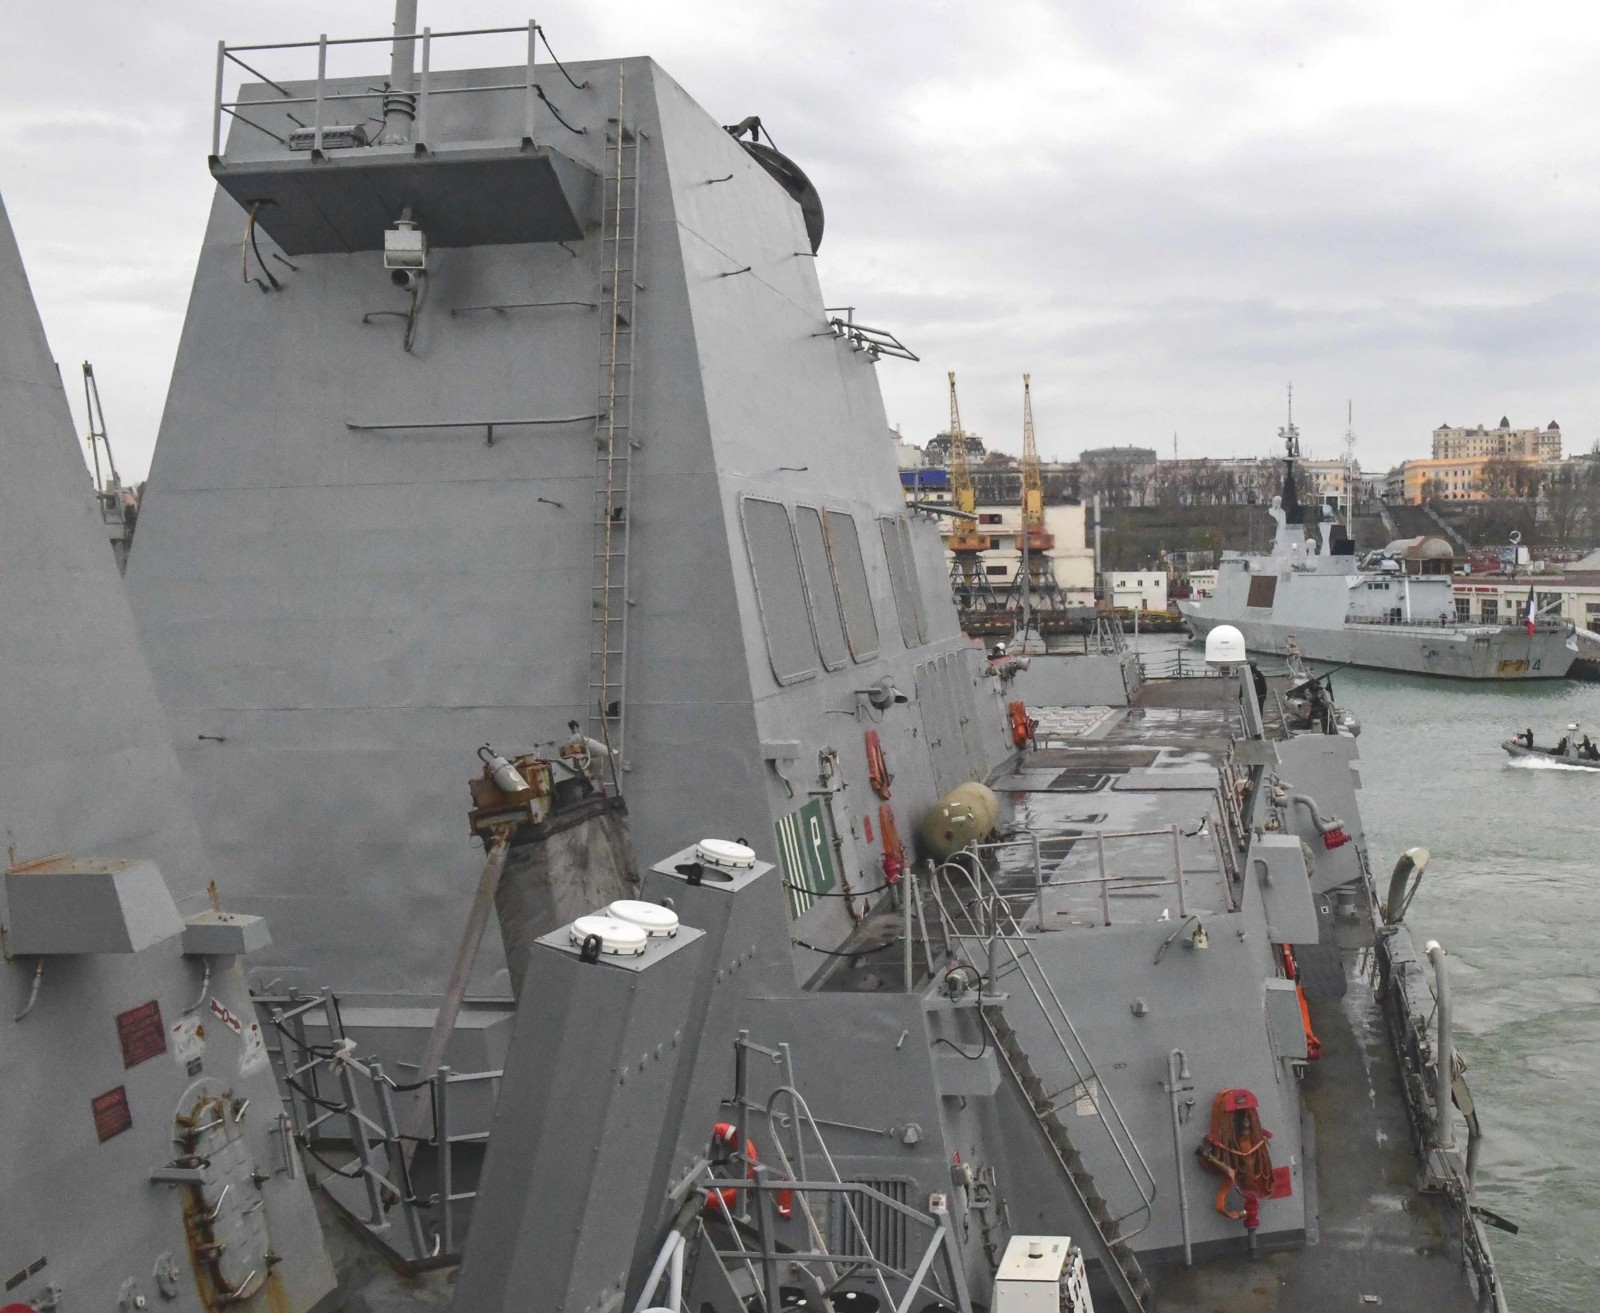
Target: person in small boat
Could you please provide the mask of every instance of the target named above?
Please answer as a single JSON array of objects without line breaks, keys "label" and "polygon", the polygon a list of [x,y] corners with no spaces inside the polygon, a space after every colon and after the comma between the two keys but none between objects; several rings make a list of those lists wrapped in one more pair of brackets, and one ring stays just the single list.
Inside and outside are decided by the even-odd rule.
[{"label": "person in small boat", "polygon": [[1554,755],[1561,756],[1566,756],[1568,751],[1569,741],[1567,737],[1562,737],[1555,748]]},{"label": "person in small boat", "polygon": [[1534,745],[1533,733],[1531,728],[1527,728],[1516,736],[1516,740],[1531,751]]},{"label": "person in small boat", "polygon": [[1578,749],[1578,755],[1585,760],[1600,760],[1600,751],[1596,747],[1589,736],[1585,735]]}]

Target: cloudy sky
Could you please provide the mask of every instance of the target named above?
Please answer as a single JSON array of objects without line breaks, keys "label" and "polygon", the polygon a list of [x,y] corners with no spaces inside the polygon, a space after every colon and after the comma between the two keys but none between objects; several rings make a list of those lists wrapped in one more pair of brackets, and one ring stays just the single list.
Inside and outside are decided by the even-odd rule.
[{"label": "cloudy sky", "polygon": [[[898,333],[922,359],[878,365],[891,419],[917,442],[946,425],[945,370],[959,371],[966,426],[1011,451],[1020,445],[1020,373],[1032,371],[1040,445],[1047,459],[1118,441],[1192,455],[1258,454],[1271,446],[1291,380],[1308,451],[1336,455],[1353,399],[1358,456],[1369,469],[1425,452],[1436,423],[1562,423],[1569,451],[1600,441],[1600,398],[1593,384],[1600,337],[1600,133],[1600,21],[1574,4],[1355,0],[1079,0],[942,3],[937,0],[540,0],[538,15],[563,59],[651,54],[724,123],[757,112],[821,189],[829,224],[819,266],[828,299]],[[74,389],[81,359],[94,361],[124,475],[143,472],[154,441],[212,187],[205,169],[216,43],[381,33],[393,14],[388,2],[30,0],[7,6],[0,48],[0,182],[54,349]],[[421,21],[436,27],[511,24],[528,16],[502,0],[421,0]],[[514,48],[493,47],[464,62],[515,62]]]}]

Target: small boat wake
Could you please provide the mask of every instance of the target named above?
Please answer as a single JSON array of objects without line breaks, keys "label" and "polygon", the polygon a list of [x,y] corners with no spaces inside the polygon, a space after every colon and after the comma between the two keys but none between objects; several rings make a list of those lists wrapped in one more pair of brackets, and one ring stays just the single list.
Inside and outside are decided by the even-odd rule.
[{"label": "small boat wake", "polygon": [[1594,767],[1559,761],[1546,757],[1528,756],[1511,757],[1505,764],[1506,768],[1526,770],[1541,770],[1579,773],[1592,772]]}]

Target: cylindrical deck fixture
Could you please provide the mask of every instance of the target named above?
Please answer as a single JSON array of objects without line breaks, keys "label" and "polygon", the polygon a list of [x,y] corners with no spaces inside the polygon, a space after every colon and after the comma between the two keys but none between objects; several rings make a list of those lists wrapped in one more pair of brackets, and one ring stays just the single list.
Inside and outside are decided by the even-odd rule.
[{"label": "cylindrical deck fixture", "polygon": [[1398,860],[1392,872],[1387,899],[1383,909],[1385,925],[1398,926],[1403,917],[1407,900],[1406,895],[1407,884],[1414,872],[1419,880],[1430,858],[1429,850],[1420,846],[1407,849]]},{"label": "cylindrical deck fixture", "polygon": [[1185,1158],[1181,1130],[1181,1096],[1193,1089],[1191,1074],[1185,1053],[1176,1047],[1168,1053],[1168,1085],[1173,1143],[1175,1157],[1182,1242],[1183,1265],[1186,1269],[1192,1266],[1192,1245],[1189,1207],[1184,1167]]},{"label": "cylindrical deck fixture", "polygon": [[1451,1093],[1453,1066],[1450,999],[1444,949],[1437,941],[1429,940],[1424,949],[1434,968],[1437,1021],[1436,1066],[1436,1122],[1438,1148],[1453,1149],[1455,1144]]},{"label": "cylindrical deck fixture", "polygon": [[410,140],[412,124],[416,114],[415,80],[415,53],[417,25],[417,0],[396,0],[389,86],[383,98],[384,122],[375,139],[375,144],[402,144]]}]

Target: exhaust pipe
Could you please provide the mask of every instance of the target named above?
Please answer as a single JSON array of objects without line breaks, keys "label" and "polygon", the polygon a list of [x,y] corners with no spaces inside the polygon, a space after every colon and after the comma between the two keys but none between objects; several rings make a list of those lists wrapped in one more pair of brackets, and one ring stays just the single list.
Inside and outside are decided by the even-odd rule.
[{"label": "exhaust pipe", "polygon": [[[1406,850],[1398,860],[1392,872],[1387,899],[1383,908],[1385,926],[1398,926],[1401,921],[1430,858],[1429,849],[1418,846]],[[1407,884],[1414,874],[1415,878],[1408,893]]]}]

